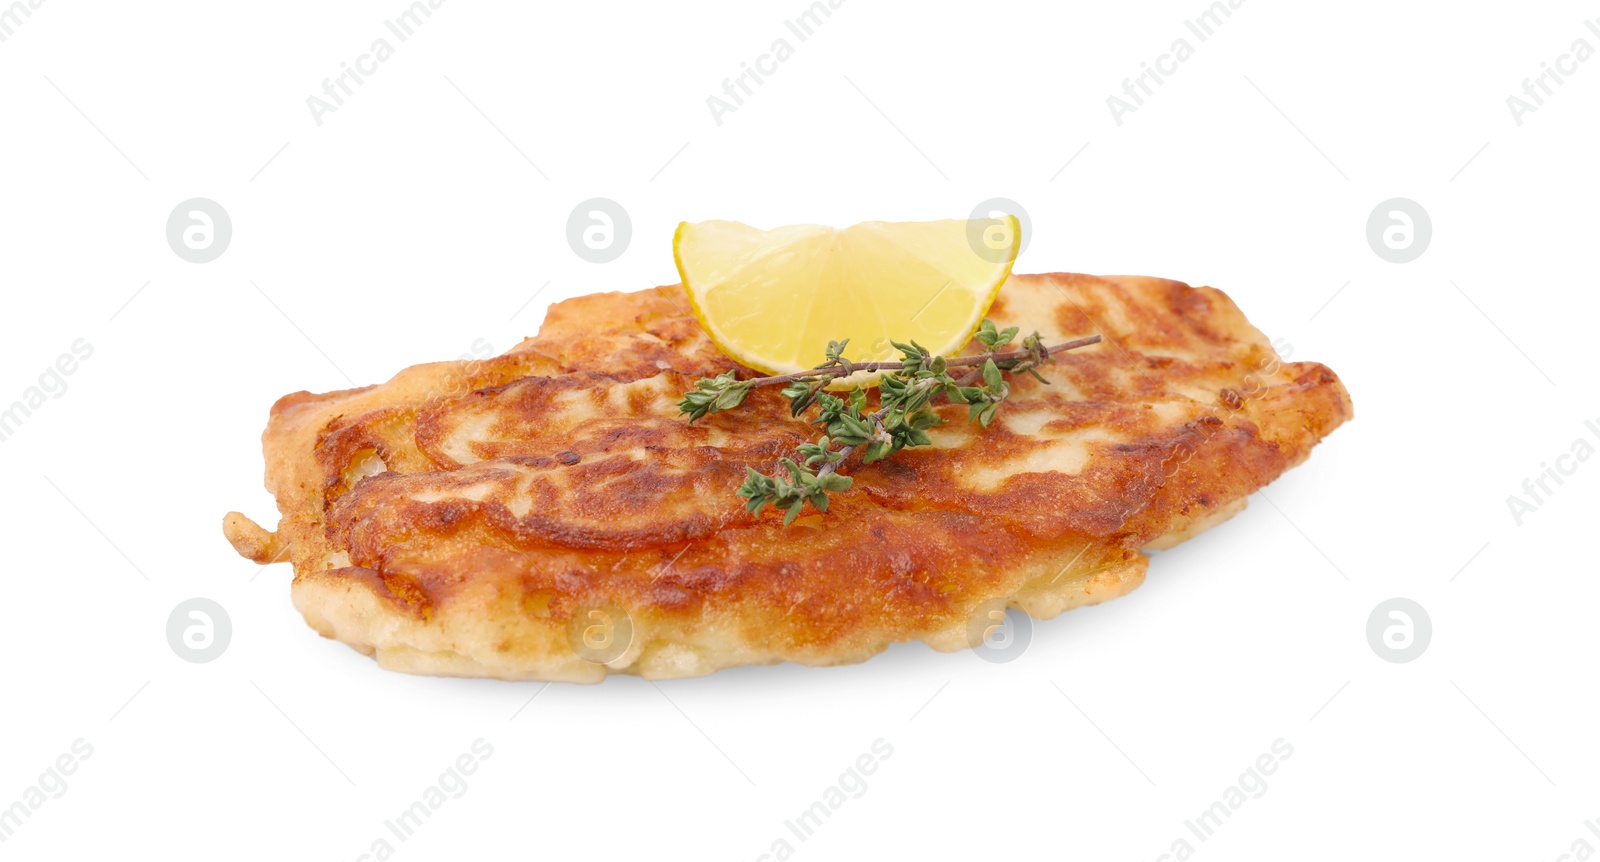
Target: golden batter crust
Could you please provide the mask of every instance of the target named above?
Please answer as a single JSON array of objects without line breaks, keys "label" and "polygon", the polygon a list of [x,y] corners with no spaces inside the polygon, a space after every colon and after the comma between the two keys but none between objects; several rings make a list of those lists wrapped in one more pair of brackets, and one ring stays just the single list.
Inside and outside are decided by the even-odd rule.
[{"label": "golden batter crust", "polygon": [[1042,330],[1048,344],[1099,332],[1104,343],[1060,355],[1044,371],[1049,387],[1023,376],[988,430],[967,423],[965,406],[940,408],[948,424],[931,432],[934,443],[864,467],[855,456],[842,470],[856,480],[824,516],[811,511],[785,529],[777,512],[752,518],[733,494],[749,465],[763,471],[819,432],[791,416],[776,388],[756,390],[741,408],[687,424],[675,404],[696,379],[734,368],[699,330],[680,286],[581,297],[552,306],[538,336],[493,359],[416,365],[377,387],[280,398],[264,435],[268,483],[283,516],[274,534],[231,512],[223,529],[240,554],[262,563],[286,556],[294,565],[293,599],[311,626],[405,672],[594,682],[615,671],[664,678],[785,660],[821,665],[864,660],[895,641],[921,640],[944,650],[968,647],[989,611],[1014,605],[1039,618],[1121,595],[1141,583],[1147,562],[1140,549],[1180,541],[1236,513],[1248,495],[1308,456],[1310,448],[1353,414],[1349,395],[1332,371],[1317,363],[1285,363],[1223,292],[1155,278],[1013,274],[989,315],[1000,325]]}]

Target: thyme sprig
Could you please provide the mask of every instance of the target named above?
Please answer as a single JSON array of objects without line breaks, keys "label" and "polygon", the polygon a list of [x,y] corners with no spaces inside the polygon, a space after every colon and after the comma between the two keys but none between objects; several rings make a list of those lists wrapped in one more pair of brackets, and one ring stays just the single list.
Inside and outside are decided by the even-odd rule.
[{"label": "thyme sprig", "polygon": [[[781,384],[794,418],[815,405],[818,412],[812,423],[825,432],[817,442],[799,445],[793,457],[780,458],[778,469],[767,475],[747,466],[747,477],[736,493],[747,500],[746,510],[755,515],[768,505],[785,511],[784,525],[793,522],[808,501],[822,514],[828,511],[829,493],[847,491],[854,480],[837,472],[847,457],[861,448],[863,464],[872,464],[905,448],[932,444],[927,431],[944,423],[933,407],[938,398],[969,406],[969,419],[986,428],[1012,390],[1003,375],[1025,373],[1046,384],[1050,383],[1037,370],[1058,353],[1100,342],[1099,335],[1047,346],[1037,331],[1023,339],[1020,349],[1006,350],[1020,332],[1016,326],[1000,329],[985,319],[974,337],[986,348],[982,354],[950,358],[933,354],[916,342],[891,342],[903,357],[898,361],[853,362],[843,355],[849,340],[828,342],[825,362],[812,369],[789,374],[738,380],[735,371],[699,380],[677,406],[691,421],[740,406],[753,389]],[[886,371],[878,381],[878,409],[869,411],[866,391],[855,385],[842,397],[823,391],[832,380],[857,373]],[[958,379],[950,372],[963,368],[970,369]]]}]

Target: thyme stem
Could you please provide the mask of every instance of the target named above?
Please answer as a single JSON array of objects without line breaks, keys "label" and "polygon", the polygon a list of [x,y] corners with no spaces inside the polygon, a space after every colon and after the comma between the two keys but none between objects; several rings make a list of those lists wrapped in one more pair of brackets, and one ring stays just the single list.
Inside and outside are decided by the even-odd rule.
[{"label": "thyme stem", "polygon": [[[678,409],[692,422],[706,415],[737,408],[755,388],[783,384],[793,418],[815,405],[820,415],[810,423],[825,430],[817,442],[800,444],[792,456],[781,458],[771,474],[746,466],[746,478],[736,494],[747,500],[746,511],[757,516],[768,504],[785,512],[784,525],[791,523],[807,503],[823,514],[829,510],[829,494],[850,489],[853,479],[838,472],[842,464],[859,449],[865,449],[860,464],[869,465],[909,446],[933,445],[927,431],[946,422],[933,407],[937,398],[968,406],[968,420],[986,428],[1012,390],[1004,375],[1025,373],[1048,385],[1037,369],[1055,354],[1101,342],[1099,334],[1046,347],[1037,331],[1023,340],[1021,350],[1002,351],[1019,333],[1018,327],[999,328],[985,319],[974,336],[987,350],[983,354],[951,358],[936,355],[914,342],[892,342],[904,360],[856,363],[843,356],[849,340],[828,342],[825,362],[812,369],[788,374],[739,380],[737,368],[696,381],[695,389],[685,393]],[[830,380],[863,372],[888,372],[878,382],[879,410],[869,411],[866,391],[859,385],[840,398],[823,391]],[[958,380],[951,371],[966,368]]]},{"label": "thyme stem", "polygon": [[[741,382],[753,389],[802,380],[846,376],[853,373],[898,370],[908,367],[908,363],[900,361],[875,361],[807,370],[781,375],[754,378]],[[1032,355],[1026,350],[1015,350],[999,353],[986,353],[970,356],[945,358],[946,365],[955,367],[981,366],[987,361],[1003,362],[1028,358]],[[1103,340],[1099,334],[1044,347],[1040,351],[1044,358],[1058,353],[1096,344]]]}]

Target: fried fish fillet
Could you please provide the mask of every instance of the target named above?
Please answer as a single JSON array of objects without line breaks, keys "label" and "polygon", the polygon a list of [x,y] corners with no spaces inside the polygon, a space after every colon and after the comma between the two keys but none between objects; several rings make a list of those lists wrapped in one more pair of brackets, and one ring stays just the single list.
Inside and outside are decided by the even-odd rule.
[{"label": "fried fish fillet", "polygon": [[266,480],[283,516],[275,533],[231,512],[224,531],[239,553],[258,562],[293,561],[292,600],[314,630],[376,657],[382,667],[411,673],[593,682],[614,671],[661,678],[701,675],[730,666],[793,661],[816,666],[861,661],[899,641],[921,640],[943,651],[974,646],[998,611],[1014,606],[1039,619],[1122,595],[1142,583],[1148,561],[1141,550],[1173,545],[1238,513],[1249,495],[1307,457],[1312,446],[1353,415],[1348,392],[1322,364],[1285,362],[1222,291],[1148,277],[1012,275],[989,314],[1000,325],[1042,330],[1048,344],[1098,332],[1103,343],[1057,356],[1044,370],[1049,386],[1023,376],[988,430],[967,422],[965,405],[943,406],[932,444],[865,467],[854,455],[842,470],[856,479],[823,516],[810,510],[787,528],[773,510],[751,517],[734,493],[748,466],[764,471],[819,432],[790,414],[776,386],[755,391],[741,408],[688,424],[675,405],[696,379],[734,368],[701,331],[679,286],[580,297],[551,306],[540,333],[497,358],[414,366],[381,385],[324,394],[294,393],[275,403],[265,435]]}]

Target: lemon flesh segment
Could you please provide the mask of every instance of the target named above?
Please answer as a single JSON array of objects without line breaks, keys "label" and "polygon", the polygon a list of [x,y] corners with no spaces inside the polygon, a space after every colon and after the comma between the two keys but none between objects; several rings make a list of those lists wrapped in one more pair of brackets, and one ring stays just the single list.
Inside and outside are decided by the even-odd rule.
[{"label": "lemon flesh segment", "polygon": [[[674,242],[675,258],[683,284],[702,327],[724,353],[746,366],[772,375],[807,370],[825,361],[828,341],[850,339],[845,355],[854,362],[897,359],[893,341],[915,341],[934,353],[952,355],[969,342],[1009,273],[1021,240],[1018,219],[1009,215],[999,219],[916,222],[865,222],[844,229],[802,224],[763,231],[731,220],[680,224]],[[871,384],[877,375],[855,375],[850,383]]]}]

